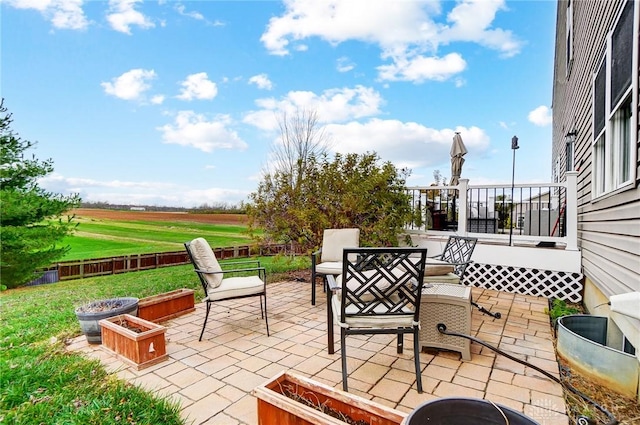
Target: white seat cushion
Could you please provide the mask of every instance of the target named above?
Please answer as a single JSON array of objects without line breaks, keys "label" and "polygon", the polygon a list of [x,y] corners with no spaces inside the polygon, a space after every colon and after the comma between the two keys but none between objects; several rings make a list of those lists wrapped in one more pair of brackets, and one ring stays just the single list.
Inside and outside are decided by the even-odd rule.
[{"label": "white seat cushion", "polygon": [[[340,319],[341,311],[341,298],[339,294],[334,294],[331,300],[334,317],[334,321],[341,327],[356,328],[385,328],[408,327],[413,326],[414,311],[407,309],[404,311],[408,314],[388,316],[370,316],[362,315],[347,317],[343,323]],[[356,306],[347,306],[346,314],[358,312]],[[382,304],[375,308],[375,312],[382,313],[386,310]]]},{"label": "white seat cushion", "polygon": [[[208,242],[203,238],[196,238],[190,242],[191,253],[198,269],[209,272],[221,272],[222,270]],[[223,273],[216,273],[214,274],[203,274],[204,278],[207,283],[209,290],[213,290],[219,286],[223,279]]]},{"label": "white seat cushion", "polygon": [[445,275],[449,273],[453,273],[455,270],[455,266],[445,261],[432,258],[428,258],[425,264],[425,276],[436,276]]},{"label": "white seat cushion", "polygon": [[460,280],[459,276],[453,273],[446,273],[448,274],[439,275],[425,276],[423,280],[424,283],[440,283],[459,284]]},{"label": "white seat cushion", "polygon": [[209,290],[208,297],[204,300],[214,301],[227,298],[259,294],[264,291],[264,281],[257,276],[249,276],[245,277],[232,277],[223,279],[220,285],[216,289]]},{"label": "white seat cushion", "polygon": [[342,272],[343,262],[323,262],[316,265],[316,273],[326,274],[331,275],[340,275]]},{"label": "white seat cushion", "polygon": [[[375,283],[375,287],[381,291],[387,290],[391,285],[390,281],[383,277],[375,270],[368,270],[361,273],[362,276],[370,279],[373,276],[382,277]],[[352,279],[346,284],[350,291],[356,291],[362,286],[359,281]],[[360,298],[365,302],[374,300],[375,296],[367,291]],[[401,276],[404,271],[400,268],[396,268],[391,271],[396,276]],[[337,284],[341,289],[342,285],[343,276],[341,273],[336,279]],[[339,289],[335,293],[340,296],[342,291]]]}]

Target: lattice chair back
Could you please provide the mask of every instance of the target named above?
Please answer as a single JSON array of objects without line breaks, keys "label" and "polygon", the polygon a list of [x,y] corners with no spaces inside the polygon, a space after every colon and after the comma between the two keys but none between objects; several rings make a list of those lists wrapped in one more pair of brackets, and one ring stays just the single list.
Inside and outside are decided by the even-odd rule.
[{"label": "lattice chair back", "polygon": [[342,294],[341,310],[343,322],[378,327],[411,326],[415,322],[419,322],[419,310],[421,287],[423,281],[426,256],[426,249],[395,248],[359,248],[355,249],[344,249],[343,256]]},{"label": "lattice chair back", "polygon": [[459,276],[461,281],[463,280],[464,274],[468,266],[471,262],[471,258],[477,242],[477,238],[457,236],[450,236],[439,259],[445,261],[454,265],[454,273]]}]

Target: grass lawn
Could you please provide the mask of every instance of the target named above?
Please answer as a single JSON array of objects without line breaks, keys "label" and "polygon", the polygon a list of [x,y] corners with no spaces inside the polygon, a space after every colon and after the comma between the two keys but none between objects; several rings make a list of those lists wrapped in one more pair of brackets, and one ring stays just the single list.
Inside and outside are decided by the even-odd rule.
[{"label": "grass lawn", "polygon": [[184,250],[183,243],[198,237],[204,237],[212,247],[227,247],[252,244],[253,240],[246,234],[246,225],[211,223],[204,223],[183,221],[125,220],[76,218],[78,225],[73,235],[62,240],[61,244],[70,246],[70,250],[60,261],[67,261],[159,252],[178,251]]},{"label": "grass lawn", "polygon": [[[90,301],[121,296],[144,297],[180,288],[196,289],[196,301],[203,299],[203,291],[191,265],[187,265],[63,282],[4,291],[0,296],[0,422],[10,424],[104,424],[108,425],[137,424],[184,424],[179,414],[179,406],[128,384],[106,373],[101,364],[65,350],[64,341],[81,333],[74,311],[75,307]],[[261,264],[266,267],[269,282],[279,278],[276,273],[309,268],[309,258],[300,256],[292,261],[281,257],[261,258]]]}]

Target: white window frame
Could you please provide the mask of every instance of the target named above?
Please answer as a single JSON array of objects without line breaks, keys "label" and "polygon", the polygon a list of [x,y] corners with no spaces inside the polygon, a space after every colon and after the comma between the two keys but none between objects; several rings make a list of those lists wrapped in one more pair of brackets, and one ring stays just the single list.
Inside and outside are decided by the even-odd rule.
[{"label": "white window frame", "polygon": [[[595,128],[595,112],[592,118],[592,132],[593,136],[592,147],[592,194],[595,199],[632,187],[636,177],[636,156],[638,116],[637,112],[638,92],[638,58],[639,10],[638,1],[633,1],[633,33],[632,70],[631,83],[616,105],[611,105],[612,99],[611,87],[612,35],[620,20],[625,3],[623,5],[612,29],[607,36],[605,58],[606,87],[605,92],[605,122],[604,129],[596,135]],[[630,103],[632,115],[621,122],[620,116],[623,110]],[[602,62],[598,62],[598,66],[592,80],[593,105],[595,105],[595,84],[597,73]],[[628,131],[622,132],[621,126]],[[622,175],[627,169],[627,176]]]}]

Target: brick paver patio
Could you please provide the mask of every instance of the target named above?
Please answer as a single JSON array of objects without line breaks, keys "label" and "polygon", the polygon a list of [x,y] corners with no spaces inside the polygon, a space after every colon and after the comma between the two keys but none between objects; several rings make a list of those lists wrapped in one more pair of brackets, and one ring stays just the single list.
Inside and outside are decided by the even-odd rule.
[{"label": "brick paver patio", "polygon": [[[284,369],[341,389],[340,331],[335,326],[336,352],[332,355],[327,354],[326,305],[321,291],[316,306],[310,304],[310,284],[306,282],[281,282],[268,285],[268,315],[271,335],[267,337],[257,298],[228,301],[213,306],[203,341],[198,341],[204,315],[204,304],[198,303],[194,312],[166,322],[168,360],[139,371],[103,350],[100,345],[88,345],[83,335],[74,339],[67,349],[80,351],[91,357],[100,359],[106,369],[121,378],[156,393],[179,401],[186,423],[213,425],[257,424],[257,402],[251,391]],[[416,391],[411,337],[406,335],[404,354],[396,354],[396,338],[391,335],[372,336],[349,336],[347,349],[350,392],[407,413],[425,401],[442,397],[470,397],[486,399],[512,408],[545,425],[565,425],[569,424],[561,386],[533,369],[496,354],[492,350],[475,343],[471,344],[472,360],[462,361],[458,352],[427,350],[421,354],[424,394]],[[502,314],[499,321],[472,309],[472,336],[557,376],[558,370],[548,316],[545,312],[547,299],[473,288],[473,300]]]}]

